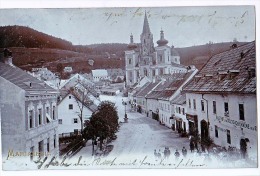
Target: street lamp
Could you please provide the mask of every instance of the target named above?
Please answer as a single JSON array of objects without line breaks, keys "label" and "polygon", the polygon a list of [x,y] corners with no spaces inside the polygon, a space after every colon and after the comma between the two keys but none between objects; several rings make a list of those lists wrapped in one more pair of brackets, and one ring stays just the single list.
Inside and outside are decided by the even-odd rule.
[{"label": "street lamp", "polygon": [[127,124],[128,120],[126,112],[126,108],[127,102],[124,102],[122,99],[122,103],[125,107],[125,111],[124,120]]}]

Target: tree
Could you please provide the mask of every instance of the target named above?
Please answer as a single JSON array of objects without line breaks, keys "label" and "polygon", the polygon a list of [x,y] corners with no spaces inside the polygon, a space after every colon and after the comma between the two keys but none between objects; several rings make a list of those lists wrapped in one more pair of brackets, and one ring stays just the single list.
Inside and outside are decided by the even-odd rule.
[{"label": "tree", "polygon": [[99,138],[100,142],[100,150],[102,150],[103,141],[106,139],[113,138],[119,127],[118,120],[117,107],[116,109],[115,104],[109,101],[102,101],[98,107],[97,111],[93,113],[83,132],[83,137],[87,139],[92,139],[93,143],[92,141],[93,148],[97,138]]}]

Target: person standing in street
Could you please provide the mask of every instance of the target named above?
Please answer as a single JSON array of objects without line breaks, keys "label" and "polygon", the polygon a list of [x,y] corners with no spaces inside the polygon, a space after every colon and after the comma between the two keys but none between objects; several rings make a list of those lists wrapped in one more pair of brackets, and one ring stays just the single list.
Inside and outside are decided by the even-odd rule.
[{"label": "person standing in street", "polygon": [[185,147],[183,147],[182,150],[182,154],[185,158],[187,155],[187,151]]}]

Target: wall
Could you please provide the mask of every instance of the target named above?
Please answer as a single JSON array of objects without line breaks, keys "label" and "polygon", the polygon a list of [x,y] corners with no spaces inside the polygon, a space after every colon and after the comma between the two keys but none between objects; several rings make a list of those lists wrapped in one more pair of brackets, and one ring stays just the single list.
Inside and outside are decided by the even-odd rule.
[{"label": "wall", "polygon": [[12,149],[16,151],[20,151],[24,152],[26,150],[25,141],[25,106],[25,91],[8,81],[0,77],[0,101],[1,115],[2,149],[2,158],[6,158],[9,149]]},{"label": "wall", "polygon": [[[64,98],[58,106],[59,116],[58,114],[58,119],[62,119],[62,124],[59,124],[58,127],[58,132],[59,134],[66,133],[74,133],[74,129],[78,129],[80,132],[81,126],[80,119],[78,115],[80,112],[77,102],[71,94],[70,94]],[[88,108],[84,107],[83,112],[83,120],[89,119],[91,117],[92,113]],[[73,105],[73,109],[71,111],[69,108],[69,104],[71,104]],[[74,123],[74,118],[76,118],[78,119],[78,123]],[[69,96],[71,96],[71,99],[69,99]]]},{"label": "wall", "polygon": [[[243,138],[248,138],[250,142],[247,143],[248,147],[248,153],[250,157],[254,157],[256,153],[257,149],[257,128],[256,126],[257,122],[256,95],[241,95],[237,94],[219,95],[210,94],[208,95],[204,95],[204,97],[208,102],[208,114],[210,125],[210,136],[214,141],[218,145],[226,147],[233,146],[240,150],[240,140]],[[187,113],[196,114],[198,115],[198,127],[199,133],[201,129],[200,122],[203,119],[207,121],[207,104],[205,100],[205,110],[201,112],[201,105],[202,95],[198,94],[186,93]],[[239,111],[238,104],[240,103],[244,104],[244,112],[245,120],[239,120]],[[227,118],[224,113],[224,102],[228,102],[229,110],[229,115]],[[196,101],[196,109],[193,108],[193,100],[191,102],[191,109],[188,104],[189,99],[195,99]],[[227,143],[227,130],[230,130],[231,144]],[[216,101],[216,114],[213,113],[213,101]],[[218,128],[218,137],[215,136],[215,124]],[[239,126],[239,123],[246,123],[250,130],[245,126]]]}]

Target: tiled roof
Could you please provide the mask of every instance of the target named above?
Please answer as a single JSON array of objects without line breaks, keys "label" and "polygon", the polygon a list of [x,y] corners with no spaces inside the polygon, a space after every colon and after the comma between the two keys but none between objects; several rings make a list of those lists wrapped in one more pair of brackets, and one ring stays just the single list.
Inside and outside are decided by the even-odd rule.
[{"label": "tiled roof", "polygon": [[216,93],[220,92],[239,93],[256,93],[256,77],[249,76],[249,71],[255,72],[256,65],[255,46],[255,42],[251,42],[241,46],[213,56],[201,70],[184,88],[184,92],[207,92]]},{"label": "tiled roof", "polygon": [[146,96],[146,98],[151,99],[158,99],[165,100],[169,99],[182,84],[190,77],[193,72],[189,72],[185,73],[176,73],[172,74],[171,78],[167,80],[162,82],[150,93]]},{"label": "tiled roof", "polygon": [[58,93],[57,91],[49,86],[44,82],[39,80],[31,75],[27,73],[21,69],[17,67],[12,66],[0,62],[0,76],[14,84],[24,90],[28,93],[42,93],[47,91],[49,93]]},{"label": "tiled roof", "polygon": [[173,104],[175,104],[182,105],[186,103],[186,94],[180,94],[170,102]]},{"label": "tiled roof", "polygon": [[136,90],[133,95],[135,98],[141,91],[142,93],[142,89],[143,91],[149,84],[149,82],[145,84],[141,87],[134,89]]},{"label": "tiled roof", "polygon": [[146,83],[149,85],[145,86],[145,88],[140,91],[136,94],[136,97],[145,97],[153,88],[159,84],[159,83],[157,80],[156,82]]}]

